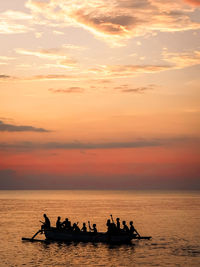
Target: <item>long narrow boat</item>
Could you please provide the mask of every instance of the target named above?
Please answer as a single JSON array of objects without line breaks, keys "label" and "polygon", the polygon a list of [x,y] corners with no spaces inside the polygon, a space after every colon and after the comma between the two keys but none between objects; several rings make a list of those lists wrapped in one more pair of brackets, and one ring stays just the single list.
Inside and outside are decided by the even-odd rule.
[{"label": "long narrow boat", "polygon": [[91,232],[78,232],[63,230],[59,230],[55,228],[51,227],[53,228],[43,230],[47,241],[58,241],[73,242],[71,241],[78,242],[92,242],[113,243],[130,243],[132,239],[150,239],[151,237],[138,237],[134,235],[130,235],[126,233],[122,233],[110,234],[103,232],[99,232],[95,234]]}]

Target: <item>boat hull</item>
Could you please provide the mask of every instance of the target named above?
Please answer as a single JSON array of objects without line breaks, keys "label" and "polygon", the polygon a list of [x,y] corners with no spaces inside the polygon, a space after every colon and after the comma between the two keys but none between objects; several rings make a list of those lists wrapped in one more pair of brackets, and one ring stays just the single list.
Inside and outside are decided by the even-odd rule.
[{"label": "boat hull", "polygon": [[131,236],[124,233],[125,234],[116,234],[110,235],[106,233],[99,233],[95,234],[91,232],[83,233],[85,232],[80,232],[64,231],[60,231],[56,229],[49,229],[44,231],[45,236],[47,240],[55,241],[74,242],[93,242],[112,243],[130,243],[132,239],[132,237]]}]

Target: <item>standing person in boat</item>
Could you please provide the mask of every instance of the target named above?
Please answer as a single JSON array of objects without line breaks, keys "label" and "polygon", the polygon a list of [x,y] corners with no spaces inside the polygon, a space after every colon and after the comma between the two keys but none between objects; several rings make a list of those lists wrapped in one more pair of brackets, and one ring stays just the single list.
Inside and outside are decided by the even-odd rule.
[{"label": "standing person in boat", "polygon": [[43,216],[45,220],[44,224],[45,228],[50,228],[50,221],[46,214],[43,215]]},{"label": "standing person in boat", "polygon": [[96,224],[93,224],[93,228],[91,227],[90,222],[89,220],[88,223],[90,231],[91,231],[95,234],[97,234],[98,230],[97,232]]},{"label": "standing person in boat", "polygon": [[87,232],[87,230],[86,223],[83,223],[83,227],[81,229],[82,232]]},{"label": "standing person in boat", "polygon": [[112,222],[111,220],[110,222],[111,226],[110,227],[112,228],[112,232],[115,233],[119,232],[118,231],[118,227],[117,224],[119,224],[119,229],[120,227],[120,225],[119,218],[116,219],[116,224],[114,221],[112,214],[110,215],[111,217]]},{"label": "standing person in boat", "polygon": [[115,231],[114,227],[113,227],[114,225],[115,224],[111,223],[110,219],[108,219],[106,224],[107,228],[107,233],[109,234],[113,234]]},{"label": "standing person in boat", "polygon": [[129,233],[129,229],[127,225],[126,226],[126,221],[124,221],[122,222],[123,226],[123,230],[124,232]]},{"label": "standing person in boat", "polygon": [[45,222],[43,222],[41,221],[43,225],[41,226],[41,230],[48,229],[50,228],[50,221],[46,214],[43,214],[43,215]]},{"label": "standing person in boat", "polygon": [[61,217],[59,216],[57,217],[56,228],[59,230],[63,229],[62,228]]}]

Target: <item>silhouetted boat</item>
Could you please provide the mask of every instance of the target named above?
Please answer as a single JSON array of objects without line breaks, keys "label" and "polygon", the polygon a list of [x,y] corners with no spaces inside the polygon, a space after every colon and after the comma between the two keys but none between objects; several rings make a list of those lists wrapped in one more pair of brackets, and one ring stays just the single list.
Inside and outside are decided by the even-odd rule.
[{"label": "silhouetted boat", "polygon": [[152,237],[137,237],[134,235],[130,235],[126,233],[122,233],[110,234],[103,232],[98,232],[96,235],[92,232],[76,232],[72,231],[60,230],[57,229],[52,227],[52,228],[44,230],[44,233],[47,240],[52,241],[58,241],[73,242],[71,241],[78,242],[92,242],[113,243],[127,243],[131,242],[132,239],[149,239]]},{"label": "silhouetted boat", "polygon": [[[67,230],[62,228],[50,227],[44,227],[45,224],[42,221],[43,225],[40,230],[39,230],[34,234],[32,238],[24,238],[23,236],[22,240],[33,241],[54,241],[75,242],[92,242],[113,243],[115,244],[120,243],[129,243],[134,239],[148,239],[152,238],[148,236],[143,236],[143,237],[139,234],[135,228],[134,229],[135,234],[131,234],[130,231],[126,232],[123,232],[123,230],[119,231],[101,232],[91,232],[87,232],[72,230]],[[46,238],[46,240],[41,240],[33,239],[39,234],[44,234]],[[111,216],[111,217],[113,221],[112,214]],[[89,223],[89,227],[90,229],[90,225]],[[114,220],[113,223],[114,225]]]}]

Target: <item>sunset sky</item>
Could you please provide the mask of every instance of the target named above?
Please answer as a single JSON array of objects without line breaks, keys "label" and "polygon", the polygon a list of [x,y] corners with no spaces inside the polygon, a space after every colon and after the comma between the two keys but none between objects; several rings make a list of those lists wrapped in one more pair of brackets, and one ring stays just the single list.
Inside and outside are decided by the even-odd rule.
[{"label": "sunset sky", "polygon": [[93,189],[200,189],[200,0],[96,0],[1,0],[0,13],[0,189],[69,189],[74,188]]}]

